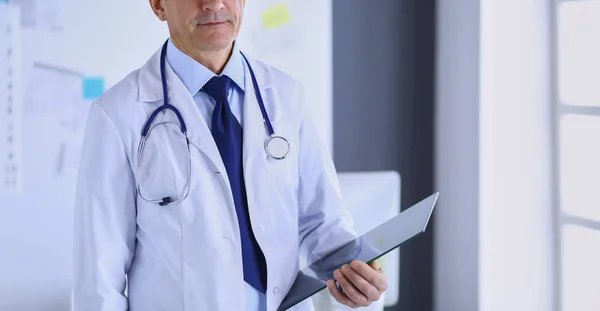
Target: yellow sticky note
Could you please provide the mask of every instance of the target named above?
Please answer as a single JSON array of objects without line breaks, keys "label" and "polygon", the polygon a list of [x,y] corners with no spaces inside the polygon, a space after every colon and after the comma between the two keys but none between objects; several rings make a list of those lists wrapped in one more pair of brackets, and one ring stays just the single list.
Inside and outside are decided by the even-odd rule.
[{"label": "yellow sticky note", "polygon": [[266,29],[273,29],[282,26],[291,22],[291,16],[290,11],[286,3],[281,4],[277,5],[270,8],[265,11],[262,16],[263,27]]}]

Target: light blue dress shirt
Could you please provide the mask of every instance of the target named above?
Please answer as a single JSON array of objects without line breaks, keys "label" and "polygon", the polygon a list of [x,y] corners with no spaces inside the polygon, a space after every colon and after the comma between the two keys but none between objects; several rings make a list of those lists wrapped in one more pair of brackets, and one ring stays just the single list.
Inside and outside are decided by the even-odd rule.
[{"label": "light blue dress shirt", "polygon": [[[209,128],[211,128],[212,112],[216,103],[207,93],[199,91],[216,74],[180,50],[169,40],[167,48],[167,61],[189,91],[200,111]],[[234,82],[235,86],[228,91],[228,99],[232,112],[243,127],[243,103],[245,82],[244,65],[242,56],[236,44],[234,44],[233,52],[221,75],[226,75]]]},{"label": "light blue dress shirt", "polygon": [[[177,76],[181,79],[193,98],[209,128],[211,127],[212,115],[216,102],[208,94],[200,91],[207,82],[216,75],[216,74],[180,50],[169,40],[167,48],[167,61]],[[243,109],[245,78],[244,66],[244,61],[236,43],[234,43],[233,52],[221,75],[226,75],[235,83],[228,92],[228,99],[232,112],[243,128]],[[246,311],[266,311],[266,299],[265,295],[246,283]],[[193,127],[193,124],[188,124],[187,127]],[[233,296],[237,293],[231,293]]]}]

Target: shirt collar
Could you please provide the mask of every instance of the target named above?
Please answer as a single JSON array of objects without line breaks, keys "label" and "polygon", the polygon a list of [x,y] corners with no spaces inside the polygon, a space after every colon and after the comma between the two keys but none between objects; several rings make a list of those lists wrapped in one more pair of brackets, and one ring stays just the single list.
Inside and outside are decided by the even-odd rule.
[{"label": "shirt collar", "polygon": [[[177,75],[182,81],[192,96],[199,92],[201,89],[215,74],[207,68],[180,50],[169,39],[167,49],[167,61]],[[239,88],[244,92],[245,78],[241,54],[238,45],[235,41],[234,43],[232,54],[225,67],[222,74],[228,76],[235,84]]]}]

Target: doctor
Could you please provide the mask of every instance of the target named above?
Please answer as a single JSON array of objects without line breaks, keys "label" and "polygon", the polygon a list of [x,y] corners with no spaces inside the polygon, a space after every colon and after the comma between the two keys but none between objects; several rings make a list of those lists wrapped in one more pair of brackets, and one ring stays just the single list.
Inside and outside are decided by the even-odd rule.
[{"label": "doctor", "polygon": [[[246,57],[235,42],[241,24],[245,0],[150,0],[151,7],[161,21],[167,21],[171,37],[144,66],[125,77],[92,105],[86,129],[77,190],[75,218],[73,305],[75,311],[185,311],[275,311],[293,283],[301,256],[311,263],[332,248],[353,238],[352,221],[342,204],[336,171],[325,147],[320,140],[298,82],[278,70]],[[334,275],[342,291],[329,280],[328,289],[338,302],[353,308],[371,305],[387,288],[386,278],[377,261],[369,265],[356,261],[337,270]],[[293,307],[297,311],[313,310],[309,299]]]}]

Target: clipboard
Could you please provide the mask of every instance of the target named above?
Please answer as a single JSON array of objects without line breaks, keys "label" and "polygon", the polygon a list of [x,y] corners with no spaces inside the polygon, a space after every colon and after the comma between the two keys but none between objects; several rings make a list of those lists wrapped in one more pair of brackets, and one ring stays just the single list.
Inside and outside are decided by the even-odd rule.
[{"label": "clipboard", "polygon": [[328,279],[334,280],[333,272],[345,264],[350,264],[354,259],[369,263],[395,249],[405,242],[424,232],[428,224],[439,195],[438,191],[423,200],[403,211],[389,220],[368,232],[332,251],[307,267],[299,271],[295,280],[277,311],[284,311],[303,301],[325,288]]}]

